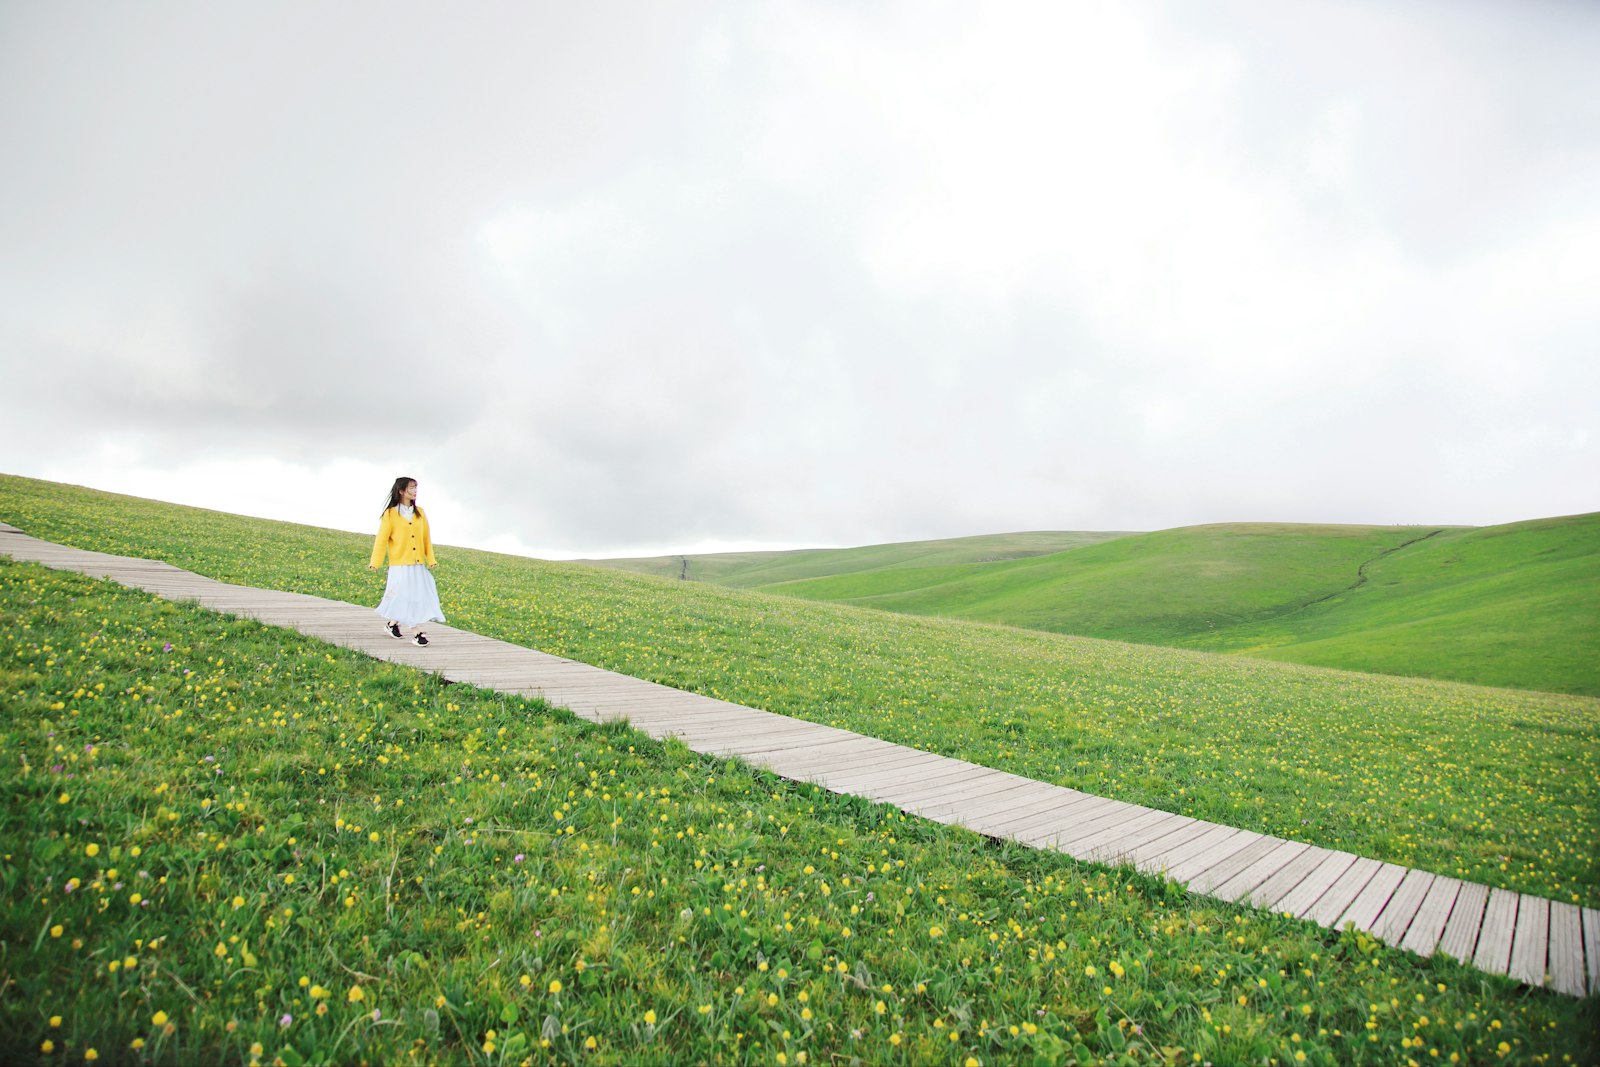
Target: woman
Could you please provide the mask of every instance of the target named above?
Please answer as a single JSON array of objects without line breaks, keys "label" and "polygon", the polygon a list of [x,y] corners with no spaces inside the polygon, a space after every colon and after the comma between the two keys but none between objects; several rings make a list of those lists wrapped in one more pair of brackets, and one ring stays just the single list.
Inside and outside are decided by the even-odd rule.
[{"label": "woman", "polygon": [[416,504],[417,481],[408,477],[396,478],[390,490],[368,568],[376,571],[386,555],[389,563],[384,597],[375,611],[386,619],[385,630],[392,638],[403,639],[402,627],[413,627],[412,643],[424,647],[430,643],[420,625],[430,620],[445,622],[431,570],[437,563],[425,514]]}]

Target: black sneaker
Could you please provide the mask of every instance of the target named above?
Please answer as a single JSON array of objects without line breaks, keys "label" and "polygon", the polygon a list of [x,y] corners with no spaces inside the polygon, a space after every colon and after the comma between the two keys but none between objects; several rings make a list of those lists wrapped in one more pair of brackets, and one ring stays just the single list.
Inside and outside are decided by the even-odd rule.
[{"label": "black sneaker", "polygon": [[399,624],[395,622],[388,622],[385,627],[386,632],[393,638],[398,639],[404,639]]},{"label": "black sneaker", "polygon": [[426,646],[429,644],[429,640],[425,634],[418,632],[412,639],[412,643],[419,646]]}]

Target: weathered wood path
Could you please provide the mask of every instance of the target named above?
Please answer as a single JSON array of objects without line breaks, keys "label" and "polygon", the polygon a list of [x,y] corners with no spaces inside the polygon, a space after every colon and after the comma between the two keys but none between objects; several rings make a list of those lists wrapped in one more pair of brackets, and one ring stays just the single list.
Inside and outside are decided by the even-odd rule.
[{"label": "weathered wood path", "polygon": [[667,687],[443,625],[429,627],[434,643],[425,649],[389,638],[372,609],[318,597],[225,584],[158,561],[89,552],[38,540],[0,522],[0,554],[122,583],[161,596],[287,628],[380,658],[440,674],[444,679],[539,698],[595,722],[623,719],[656,739],[676,734],[692,749],[715,756],[735,756],[784,777],[891,804],[911,814],[1101,863],[1125,863],[1183,884],[1193,892],[1308,919],[1333,930],[1350,923],[1383,941],[1426,956],[1438,951],[1487,971],[1575,996],[1600,993],[1600,911],[1103,798],[888,742]]}]

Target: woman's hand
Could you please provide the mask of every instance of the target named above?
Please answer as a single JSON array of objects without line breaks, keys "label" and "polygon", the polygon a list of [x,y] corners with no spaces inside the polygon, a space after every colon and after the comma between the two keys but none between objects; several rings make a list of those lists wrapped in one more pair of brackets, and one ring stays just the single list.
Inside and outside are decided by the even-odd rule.
[{"label": "woman's hand", "polygon": [[379,570],[378,565],[372,564],[369,563],[368,569],[374,571]]}]

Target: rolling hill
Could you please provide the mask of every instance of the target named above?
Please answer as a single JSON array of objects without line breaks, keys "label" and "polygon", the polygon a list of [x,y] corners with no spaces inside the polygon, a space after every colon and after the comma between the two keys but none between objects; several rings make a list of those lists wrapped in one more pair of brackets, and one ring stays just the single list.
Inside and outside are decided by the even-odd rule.
[{"label": "rolling hill", "polygon": [[[666,685],[858,732],[1106,797],[1591,906],[1600,900],[1595,698],[1399,678],[947,619],[928,618],[439,545],[439,585],[452,625]],[[79,548],[163,560],[221,580],[375,605],[385,580],[366,568],[371,536],[293,525],[0,475],[0,519],[29,533]],[[145,683],[106,675],[91,663],[104,644],[95,613],[83,634],[65,640],[8,626],[40,665],[66,665],[73,683],[55,683],[49,701],[71,700],[78,688],[121,703]],[[166,646],[182,646],[163,626],[144,624],[134,646],[172,670],[206,661],[166,660]],[[290,714],[319,693],[312,687],[260,710]],[[215,691],[187,689],[177,710],[201,706]],[[8,661],[0,682],[29,678],[34,668]],[[1129,538],[1063,553],[1103,551]],[[26,574],[16,596],[31,597]]]},{"label": "rolling hill", "polygon": [[784,583],[885,571],[904,572],[925,568],[958,567],[1024,559],[1054,554],[1126,536],[1122,533],[1038,531],[887,544],[853,548],[742,552],[615,559],[579,560],[575,562],[667,578],[685,577],[733,588],[768,588]]},{"label": "rolling hill", "polygon": [[[689,577],[809,599],[847,603],[901,613],[965,619],[1138,643],[1233,653],[1325,666],[1589,695],[1600,695],[1600,513],[1481,528],[1420,526],[1210,525],[1128,535],[1036,534],[962,539],[973,545],[1028,537],[1039,550],[1053,537],[1077,539],[1059,551],[987,561],[970,547],[961,559],[955,542],[802,553],[768,553],[738,564],[689,556]],[[639,569],[648,561],[596,561],[606,566]]]}]

